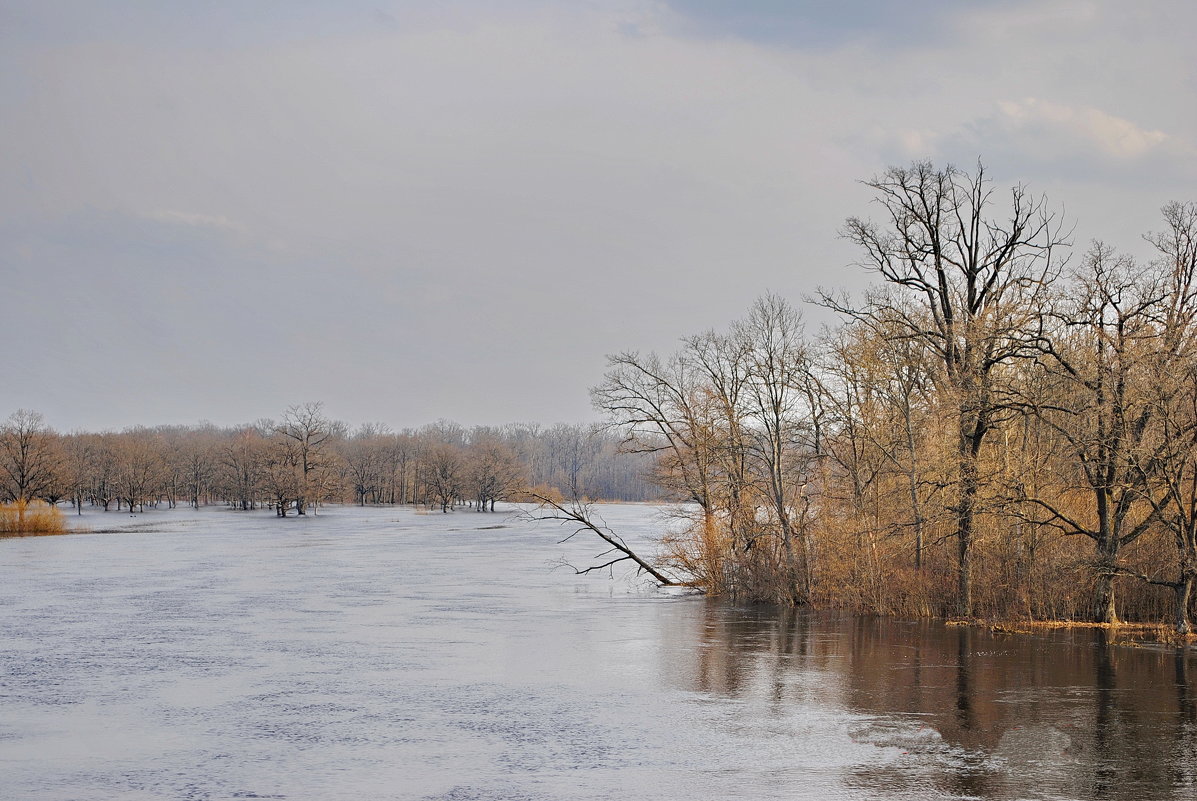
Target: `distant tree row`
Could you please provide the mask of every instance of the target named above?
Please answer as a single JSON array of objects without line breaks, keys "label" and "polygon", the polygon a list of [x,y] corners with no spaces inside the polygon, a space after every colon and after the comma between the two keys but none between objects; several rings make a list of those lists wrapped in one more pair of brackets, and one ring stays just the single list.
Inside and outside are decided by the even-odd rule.
[{"label": "distant tree row", "polygon": [[1189,632],[1197,574],[1197,203],[1166,205],[1160,231],[1146,236],[1151,255],[1141,262],[1099,241],[1069,261],[1059,218],[1020,185],[999,194],[984,174],[917,162],[871,180],[880,219],[849,219],[842,233],[859,247],[862,264],[881,279],[861,300],[824,292],[812,300],[843,315],[841,326],[807,337],[798,313],[782,299],[767,295],[728,330],[691,336],[669,357],[631,352],[616,355],[592,398],[624,430],[628,450],[655,454],[659,484],[694,510],[687,531],[666,541],[668,561],[711,591],[751,598],[913,615],[1014,616],[1103,620],[1171,618]]},{"label": "distant tree row", "polygon": [[211,426],[136,428],[119,432],[59,434],[50,428],[38,412],[18,409],[0,428],[0,501],[68,503],[80,514],[86,505],[104,510],[139,511],[151,506],[227,504],[243,510],[270,508],[278,515],[305,514],[313,507],[330,501],[362,504],[424,504],[447,512],[458,506],[493,512],[496,502],[516,499],[533,486],[541,492],[617,500],[645,500],[658,493],[646,477],[648,462],[619,452],[617,439],[593,426],[563,425],[544,427],[533,424],[467,428],[444,421],[415,430],[393,431],[377,423],[355,429],[327,417],[318,402],[291,406],[280,419],[229,428]]}]

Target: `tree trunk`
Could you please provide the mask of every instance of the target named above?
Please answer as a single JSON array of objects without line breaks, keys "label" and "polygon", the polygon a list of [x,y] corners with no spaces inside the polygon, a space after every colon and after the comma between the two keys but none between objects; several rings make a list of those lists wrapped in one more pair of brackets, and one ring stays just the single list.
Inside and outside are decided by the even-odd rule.
[{"label": "tree trunk", "polygon": [[1101,573],[1097,579],[1097,586],[1092,613],[1092,619],[1098,623],[1116,624],[1120,622],[1116,610],[1116,595],[1114,585],[1114,575],[1107,573]]},{"label": "tree trunk", "polygon": [[973,452],[971,438],[962,434],[960,461],[959,494],[957,510],[957,538],[958,542],[957,565],[958,572],[956,614],[962,618],[970,618],[973,614],[973,604],[971,574],[971,562],[976,500],[979,484],[977,459]]},{"label": "tree trunk", "polygon": [[914,518],[913,522],[915,531],[915,545],[914,566],[917,571],[922,571],[923,565],[924,535],[923,531],[924,525],[917,484],[917,479],[912,475],[910,479],[910,487],[909,487]]},{"label": "tree trunk", "polygon": [[1187,635],[1193,632],[1189,617],[1189,607],[1192,596],[1195,575],[1191,572],[1186,572],[1177,583],[1174,588],[1175,594],[1175,616],[1177,633]]},{"label": "tree trunk", "polygon": [[780,476],[774,475],[772,489],[774,493],[775,508],[782,537],[786,569],[787,573],[785,590],[788,601],[793,605],[798,605],[804,600],[800,597],[798,568],[793,543],[794,536],[792,524],[785,504]]},{"label": "tree trunk", "polygon": [[1116,609],[1115,567],[1118,553],[1118,540],[1114,537],[1109,537],[1103,542],[1099,541],[1099,560],[1097,582],[1092,613],[1092,620],[1099,623],[1116,624],[1120,623]]}]

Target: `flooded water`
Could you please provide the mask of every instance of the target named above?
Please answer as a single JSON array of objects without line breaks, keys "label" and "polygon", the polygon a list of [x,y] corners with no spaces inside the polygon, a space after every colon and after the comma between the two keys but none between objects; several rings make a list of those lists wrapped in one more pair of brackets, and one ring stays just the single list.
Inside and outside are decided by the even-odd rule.
[{"label": "flooded water", "polygon": [[[554,562],[582,563],[600,549],[580,538],[559,546],[560,530],[477,513],[419,514],[412,510],[336,508],[302,520],[219,510],[84,515],[86,525],[126,531],[0,541],[0,799],[616,799],[1191,799],[1197,797],[1197,662],[1172,651],[1112,646],[1090,631],[1015,637],[944,625],[741,608],[657,590],[619,570],[579,577]],[[646,539],[661,524],[647,506],[605,506],[606,520],[631,539]]]}]

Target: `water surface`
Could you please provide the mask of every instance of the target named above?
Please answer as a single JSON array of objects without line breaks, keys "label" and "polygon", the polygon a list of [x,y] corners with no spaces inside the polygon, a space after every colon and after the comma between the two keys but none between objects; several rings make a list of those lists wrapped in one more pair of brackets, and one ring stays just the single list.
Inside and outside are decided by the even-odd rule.
[{"label": "water surface", "polygon": [[[971,628],[732,606],[656,589],[622,570],[576,577],[560,560],[581,565],[600,548],[581,538],[558,546],[562,532],[493,515],[347,507],[300,519],[214,509],[84,516],[93,529],[127,528],[120,533],[0,540],[0,798],[45,799],[658,799],[1187,799],[1197,796],[1197,664],[1174,651],[1109,646],[1093,631],[999,636]],[[603,516],[628,537],[645,541],[662,523],[649,506],[610,506]]]}]

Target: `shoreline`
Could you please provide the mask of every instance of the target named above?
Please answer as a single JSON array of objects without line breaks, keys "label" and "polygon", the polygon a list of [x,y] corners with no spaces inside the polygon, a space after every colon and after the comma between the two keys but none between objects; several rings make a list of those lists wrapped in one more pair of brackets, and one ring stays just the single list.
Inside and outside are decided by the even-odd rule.
[{"label": "shoreline", "polygon": [[1066,620],[1037,620],[979,619],[970,621],[947,618],[944,625],[953,626],[969,625],[984,628],[993,633],[1011,635],[1027,635],[1048,631],[1071,630],[1102,630],[1110,633],[1109,644],[1136,647],[1147,645],[1164,645],[1186,650],[1197,649],[1197,632],[1184,635],[1177,632],[1173,624],[1136,622],[1102,623]]}]

